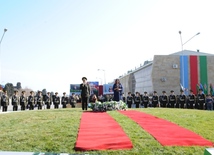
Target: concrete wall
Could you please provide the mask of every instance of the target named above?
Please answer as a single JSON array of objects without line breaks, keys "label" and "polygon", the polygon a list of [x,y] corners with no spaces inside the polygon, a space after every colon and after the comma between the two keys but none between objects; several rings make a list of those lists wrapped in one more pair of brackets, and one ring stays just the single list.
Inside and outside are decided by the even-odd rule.
[{"label": "concrete wall", "polygon": [[211,82],[214,87],[214,56],[207,56],[207,64],[208,78],[208,89],[209,91],[208,92],[210,93],[210,86]]},{"label": "concrete wall", "polygon": [[[180,94],[180,55],[155,55],[152,63],[147,65],[143,66],[129,74],[121,78],[120,80],[124,88],[125,97],[129,91],[133,93],[137,92],[137,91],[141,93],[141,94],[145,91],[149,92],[147,93],[152,93],[154,90],[158,92],[159,96],[161,94],[163,90],[167,92],[167,96],[168,95],[170,94],[170,90],[174,90],[176,94]],[[207,74],[208,82],[208,93],[210,89],[209,87],[210,83],[212,83],[214,87],[214,56],[212,55],[206,55],[207,57],[207,66],[208,76]],[[188,76],[189,82],[189,89],[190,87],[190,74]],[[176,67],[178,68],[173,68],[173,64],[178,66]],[[198,75],[198,78],[200,82],[200,75]],[[200,62],[198,60],[198,67],[199,69],[199,64]],[[190,73],[190,64],[188,69]]]},{"label": "concrete wall", "polygon": [[[177,55],[155,55],[153,60],[152,73],[151,77],[152,77],[153,90],[157,91],[159,95],[160,94],[161,94],[163,90],[167,92],[168,95],[170,91],[170,90],[174,90],[176,94],[180,93],[180,65],[179,56]],[[178,68],[173,68],[173,64],[176,64]]]}]

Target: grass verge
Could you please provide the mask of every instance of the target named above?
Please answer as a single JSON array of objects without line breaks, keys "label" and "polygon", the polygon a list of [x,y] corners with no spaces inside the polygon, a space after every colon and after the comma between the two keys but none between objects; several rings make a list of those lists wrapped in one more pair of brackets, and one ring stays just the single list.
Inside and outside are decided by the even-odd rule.
[{"label": "grass verge", "polygon": [[[0,115],[0,150],[5,151],[41,152],[73,153],[81,153],[74,150],[77,135],[82,112],[80,108],[72,108],[70,109],[59,109],[36,111],[32,111],[9,113]],[[117,150],[95,151],[88,151],[89,154],[127,154],[131,155],[144,154],[150,155],[155,154],[155,155],[163,154],[172,155],[187,154],[191,155],[192,154],[196,155],[203,154],[205,147],[164,147],[158,143],[155,139],[137,124],[127,117],[115,111],[109,111],[108,113],[119,123],[125,132],[130,138],[133,144],[134,148],[130,150]],[[191,130],[209,140],[214,142],[214,133],[213,129],[214,121],[214,111],[205,111],[181,109],[164,109],[160,108],[156,109],[152,108],[146,109],[136,109],[168,120]]]}]

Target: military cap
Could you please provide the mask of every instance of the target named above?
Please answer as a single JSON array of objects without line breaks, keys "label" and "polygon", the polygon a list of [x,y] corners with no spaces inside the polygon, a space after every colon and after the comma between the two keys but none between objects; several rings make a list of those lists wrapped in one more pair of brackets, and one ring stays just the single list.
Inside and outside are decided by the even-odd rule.
[{"label": "military cap", "polygon": [[85,79],[86,80],[88,79],[86,77],[82,77],[82,81],[83,80]]}]

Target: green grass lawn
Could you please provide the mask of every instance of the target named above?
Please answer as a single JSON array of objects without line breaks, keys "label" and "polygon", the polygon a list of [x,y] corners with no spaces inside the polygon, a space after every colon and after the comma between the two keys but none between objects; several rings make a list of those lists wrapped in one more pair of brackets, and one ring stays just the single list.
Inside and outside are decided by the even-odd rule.
[{"label": "green grass lawn", "polygon": [[[81,154],[81,152],[76,152],[74,148],[78,132],[79,125],[82,112],[81,108],[71,108],[67,109],[49,110],[20,112],[1,114],[0,117],[0,150],[5,151],[13,151],[36,152],[77,153]],[[86,152],[90,154],[126,154],[130,155],[139,154],[147,155],[152,154],[157,155],[161,154],[168,155],[173,154],[192,155],[190,154],[199,155],[203,154],[206,147],[163,147],[150,135],[134,122],[130,119],[116,111],[109,111],[108,113],[121,125],[123,129],[130,138],[133,144],[133,149],[129,150],[124,150],[90,151]],[[210,141],[214,142],[214,111],[205,111],[180,109],[147,108],[149,109],[136,109],[168,120],[193,131],[199,134]]]}]

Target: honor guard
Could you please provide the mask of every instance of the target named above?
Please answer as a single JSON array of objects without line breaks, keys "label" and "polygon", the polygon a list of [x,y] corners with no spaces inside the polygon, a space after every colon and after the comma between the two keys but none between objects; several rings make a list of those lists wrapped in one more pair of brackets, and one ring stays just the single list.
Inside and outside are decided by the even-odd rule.
[{"label": "honor guard", "polygon": [[16,90],[15,89],[14,94],[12,97],[12,101],[13,111],[17,111],[18,109],[19,102],[18,91]]},{"label": "honor guard", "polygon": [[161,108],[162,107],[166,107],[166,106],[168,102],[168,96],[166,95],[166,91],[162,91],[162,95],[159,97],[160,103]]},{"label": "honor guard", "polygon": [[68,101],[68,97],[66,97],[66,93],[64,91],[62,98],[61,96],[61,100],[62,108],[66,108]]},{"label": "honor guard", "polygon": [[42,92],[40,91],[38,91],[38,95],[36,99],[37,101],[38,110],[41,110],[43,105],[43,99]]},{"label": "honor guard", "polygon": [[195,95],[194,95],[192,90],[190,90],[190,94],[188,95],[187,104],[187,108],[193,109],[194,107],[197,108],[199,107],[195,104],[196,99]]},{"label": "honor guard", "polygon": [[34,96],[34,92],[32,91],[30,91],[30,94],[28,98],[28,104],[29,110],[34,110],[35,102]]},{"label": "honor guard", "polygon": [[144,94],[142,98],[142,105],[145,107],[143,108],[147,108],[149,103],[149,98],[147,92],[144,92]]},{"label": "honor guard", "polygon": [[[180,105],[180,108],[182,108],[184,108],[186,103],[186,95],[185,95],[183,90],[181,90],[180,93],[179,97],[178,95],[179,98],[178,99],[179,105],[178,106]],[[176,108],[179,108],[179,107],[177,107],[176,105]]]},{"label": "honor guard", "polygon": [[159,98],[156,91],[153,92],[152,101],[152,105],[154,108],[159,106]]},{"label": "honor guard", "polygon": [[60,101],[60,97],[58,96],[58,92],[56,92],[54,97],[53,100],[54,108],[57,109],[59,108]]},{"label": "honor guard", "polygon": [[127,100],[128,109],[129,108],[131,108],[133,101],[133,95],[132,97],[131,92],[128,92],[128,95],[126,100]]},{"label": "honor guard", "polygon": [[203,89],[199,89],[199,92],[197,96],[197,102],[199,107],[197,108],[203,110],[204,109],[206,97],[202,90]]},{"label": "honor guard", "polygon": [[25,91],[22,91],[22,95],[20,97],[20,102],[21,110],[25,110],[27,105],[27,97],[25,97]]},{"label": "honor guard", "polygon": [[134,102],[136,106],[136,108],[139,108],[140,103],[141,105],[141,100],[140,93],[138,92],[136,92],[136,94],[134,98]]},{"label": "honor guard", "polygon": [[3,94],[1,98],[2,112],[7,112],[7,110],[9,103],[9,98],[7,94],[7,91],[3,91]]},{"label": "honor guard", "polygon": [[47,96],[46,94],[45,99],[46,108],[49,109],[50,109],[52,101],[51,100],[50,92],[47,92]]},{"label": "honor guard", "polygon": [[169,107],[174,108],[177,102],[176,95],[175,95],[173,90],[171,90],[170,93],[171,93],[168,98],[169,100],[167,107]]},{"label": "honor guard", "polygon": [[72,92],[72,94],[69,99],[69,102],[72,108],[75,108],[75,105],[77,101],[77,97],[74,92],[73,94]]}]

